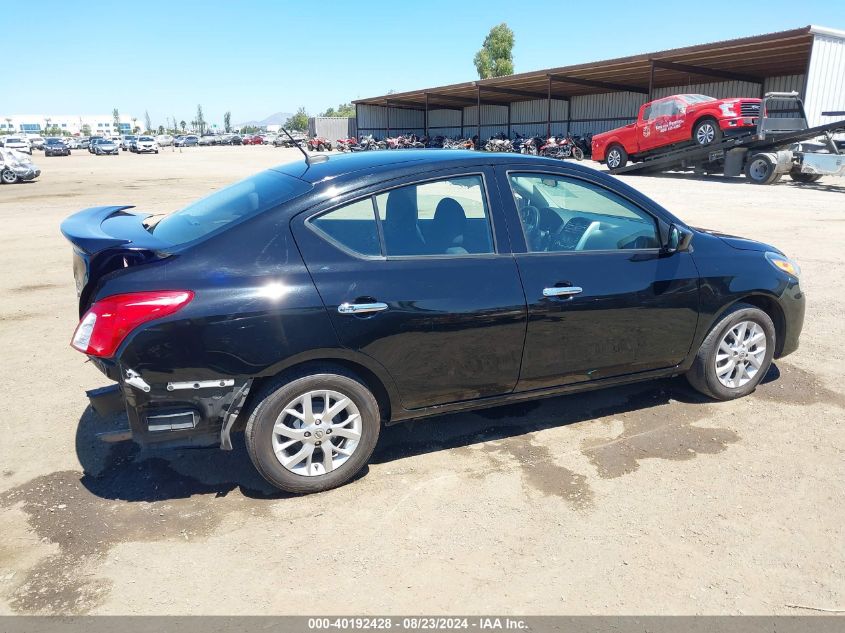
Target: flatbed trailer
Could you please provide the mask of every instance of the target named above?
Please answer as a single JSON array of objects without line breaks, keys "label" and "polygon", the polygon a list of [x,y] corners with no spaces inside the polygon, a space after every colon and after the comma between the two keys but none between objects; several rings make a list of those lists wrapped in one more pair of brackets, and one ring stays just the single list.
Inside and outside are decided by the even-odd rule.
[{"label": "flatbed trailer", "polygon": [[[845,157],[834,142],[833,135],[838,132],[845,132],[845,119],[813,127],[808,126],[803,104],[797,92],[785,93],[772,92],[765,95],[755,131],[742,135],[734,136],[706,146],[676,146],[648,155],[640,161],[609,172],[615,174],[691,169],[697,172],[738,176],[744,173],[750,182],[757,184],[772,184],[787,172],[797,182],[813,182],[825,175],[845,175]],[[798,112],[800,117],[768,117],[768,104],[773,101],[795,102],[796,107],[790,110]],[[806,142],[823,136],[825,142],[810,144]],[[841,113],[825,113],[836,116]]]}]

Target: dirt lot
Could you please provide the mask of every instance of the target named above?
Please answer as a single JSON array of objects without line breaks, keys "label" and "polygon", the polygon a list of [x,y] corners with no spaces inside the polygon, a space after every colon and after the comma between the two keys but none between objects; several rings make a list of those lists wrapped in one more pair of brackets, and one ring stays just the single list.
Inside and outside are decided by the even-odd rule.
[{"label": "dirt lot", "polygon": [[108,447],[91,438],[104,423],[88,410],[84,391],[107,382],[68,342],[77,318],[69,246],[59,234],[59,221],[76,210],[93,205],[130,203],[155,212],[172,210],[214,189],[268,166],[296,158],[296,151],[265,147],[209,147],[142,156],[96,157],[80,151],[68,158],[35,157],[44,174],[34,183],[0,187],[0,328],[0,391],[4,406],[0,458],[0,613],[205,614],[272,613],[503,613],[806,614],[787,605],[845,609],[845,351],[845,259],[845,180],[825,179],[815,185],[758,187],[718,178],[702,181],[682,176],[626,178],[691,223],[774,243],[800,261],[809,306],[800,350],[780,362],[753,396],[726,404],[702,401],[679,379],[440,418],[387,429],[367,474],[341,490],[303,498],[275,495],[253,470],[240,440],[235,451],[140,452],[129,443]]}]

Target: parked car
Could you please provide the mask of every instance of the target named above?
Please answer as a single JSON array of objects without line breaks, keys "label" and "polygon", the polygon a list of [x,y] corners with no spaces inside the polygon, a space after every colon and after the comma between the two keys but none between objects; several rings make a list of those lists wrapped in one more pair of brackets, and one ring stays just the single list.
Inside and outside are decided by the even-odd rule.
[{"label": "parked car", "polygon": [[226,134],[221,137],[220,145],[242,145],[242,139],[240,135],[234,134]]},{"label": "parked car", "polygon": [[159,154],[159,148],[154,138],[150,136],[139,136],[133,143],[130,150],[136,153],[152,153]]},{"label": "parked car", "polygon": [[39,150],[43,150],[45,140],[42,136],[38,135],[27,135],[26,139],[30,144],[33,149]]},{"label": "parked car", "polygon": [[198,144],[203,146],[220,145],[220,138],[215,135],[206,135],[199,137]]},{"label": "parked car", "polygon": [[63,138],[63,139],[68,148],[73,149],[80,149],[80,138],[71,136]]},{"label": "parked car", "polygon": [[186,147],[197,146],[199,143],[199,138],[195,135],[188,135],[181,137],[177,137],[174,143],[175,147]]},{"label": "parked car", "polygon": [[120,138],[119,144],[121,151],[131,151],[135,142],[137,141],[137,135],[125,135]]},{"label": "parked car", "polygon": [[242,145],[263,145],[263,139],[258,135],[247,135],[242,137]]},{"label": "parked car", "polygon": [[605,163],[612,169],[624,167],[630,159],[635,161],[679,144],[697,144],[703,146],[719,143],[726,136],[747,133],[756,127],[760,113],[761,100],[752,98],[716,99],[705,95],[693,94],[681,94],[652,101],[640,106],[637,122],[603,133],[594,135],[592,141],[592,159]]},{"label": "parked car", "polygon": [[70,148],[62,139],[54,137],[46,138],[43,149],[45,157],[54,156],[70,156],[71,152]]},{"label": "parked car", "polygon": [[365,152],[284,165],[260,173],[149,224],[149,214],[121,206],[88,208],[64,220],[61,231],[72,244],[81,318],[71,343],[118,385],[89,394],[94,409],[102,413],[126,408],[133,438],[143,444],[210,445],[231,449],[231,431],[244,425],[247,451],[259,472],[277,488],[298,493],[316,492],[346,483],[365,466],[376,444],[382,424],[685,373],[694,389],[722,401],[750,394],[766,374],[772,360],[795,351],[802,326],[805,302],[797,265],[774,246],[693,228],[622,181],[576,164],[517,154],[409,150],[402,152]]},{"label": "parked car", "polygon": [[80,137],[78,140],[79,149],[89,149],[90,143],[90,137]]},{"label": "parked car", "polygon": [[32,148],[29,142],[25,137],[19,136],[5,136],[3,139],[3,147],[5,148],[27,153],[32,155]]},{"label": "parked car", "polygon": [[105,138],[99,137],[94,139],[93,138],[88,151],[96,155],[119,155],[119,146],[115,141]]},{"label": "parked car", "polygon": [[4,184],[13,184],[17,182],[29,181],[39,176],[41,172],[34,164],[31,159],[31,151],[29,156],[19,151],[3,147],[0,150],[0,181]]},{"label": "parked car", "polygon": [[174,141],[173,136],[165,134],[166,135],[159,135],[155,137],[157,144],[161,147],[165,147],[172,146]]}]

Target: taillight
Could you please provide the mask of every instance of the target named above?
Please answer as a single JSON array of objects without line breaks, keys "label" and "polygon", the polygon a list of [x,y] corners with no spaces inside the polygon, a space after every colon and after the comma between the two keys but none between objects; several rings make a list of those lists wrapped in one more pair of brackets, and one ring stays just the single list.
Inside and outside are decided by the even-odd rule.
[{"label": "taillight", "polygon": [[85,354],[106,358],[111,357],[130,332],[144,323],[173,314],[189,303],[194,297],[193,291],[159,291],[128,293],[106,297],[94,303],[81,319],[73,335],[71,346]]}]

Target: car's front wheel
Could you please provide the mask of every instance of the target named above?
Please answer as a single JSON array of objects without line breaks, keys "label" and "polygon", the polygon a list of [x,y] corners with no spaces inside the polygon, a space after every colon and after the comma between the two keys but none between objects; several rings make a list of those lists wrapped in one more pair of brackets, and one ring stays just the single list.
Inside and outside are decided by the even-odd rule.
[{"label": "car's front wheel", "polygon": [[717,121],[711,118],[704,118],[695,125],[693,132],[693,140],[700,146],[706,146],[720,142],[723,138],[723,133]]},{"label": "car's front wheel", "polygon": [[612,170],[616,169],[620,169],[626,166],[628,161],[628,154],[622,146],[618,145],[612,145],[608,150],[606,154],[605,161],[608,168]]},{"label": "car's front wheel", "polygon": [[773,357],[776,343],[776,330],[770,317],[760,309],[748,304],[740,303],[731,308],[713,327],[702,344],[687,375],[687,379],[694,388],[703,394],[719,400],[729,400],[744,396],[752,392],[767,373]]},{"label": "car's front wheel", "polygon": [[268,384],[257,396],[245,430],[246,446],[255,467],[266,480],[279,489],[298,494],[320,492],[346,483],[365,466],[377,442],[381,425],[378,403],[370,390],[354,376],[333,368],[300,377],[287,382]]},{"label": "car's front wheel", "polygon": [[18,177],[16,173],[10,169],[4,168],[0,174],[0,180],[5,184],[13,184],[18,181]]}]

